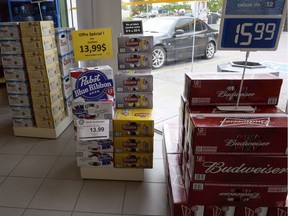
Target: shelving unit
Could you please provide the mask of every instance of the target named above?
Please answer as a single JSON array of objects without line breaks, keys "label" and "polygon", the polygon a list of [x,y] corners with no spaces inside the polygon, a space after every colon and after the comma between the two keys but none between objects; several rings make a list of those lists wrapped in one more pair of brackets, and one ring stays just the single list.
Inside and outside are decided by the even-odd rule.
[{"label": "shelving unit", "polygon": [[[41,21],[38,4],[34,4],[29,0],[7,0],[9,15],[9,21],[13,22],[17,21]],[[46,1],[41,1],[40,6],[41,4],[41,11],[43,16],[43,20],[52,20],[53,18],[55,28],[61,27],[60,18],[60,16],[58,0],[44,0]],[[46,8],[45,10],[44,12],[44,8]]]},{"label": "shelving unit", "polygon": [[50,138],[54,139],[58,138],[65,129],[69,126],[73,119],[72,115],[71,115],[67,117],[60,123],[60,125],[54,129],[44,128],[23,127],[13,127],[15,137],[16,136],[30,137],[45,138]]}]

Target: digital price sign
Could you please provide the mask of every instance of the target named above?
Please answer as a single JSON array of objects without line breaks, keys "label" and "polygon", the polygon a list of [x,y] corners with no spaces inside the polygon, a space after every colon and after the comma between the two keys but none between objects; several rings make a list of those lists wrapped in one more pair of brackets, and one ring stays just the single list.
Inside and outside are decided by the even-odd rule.
[{"label": "digital price sign", "polygon": [[237,50],[246,51],[269,50],[276,50],[278,45],[279,39],[281,33],[284,20],[284,17],[287,5],[287,0],[253,0],[255,1],[247,0],[224,0],[223,12],[220,29],[218,45],[218,50]]}]

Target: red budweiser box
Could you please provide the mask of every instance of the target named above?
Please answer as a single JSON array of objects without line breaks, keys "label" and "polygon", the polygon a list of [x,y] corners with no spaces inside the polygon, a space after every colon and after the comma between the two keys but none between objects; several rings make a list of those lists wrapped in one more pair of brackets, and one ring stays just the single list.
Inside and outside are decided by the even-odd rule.
[{"label": "red budweiser box", "polygon": [[189,152],[187,161],[187,165],[191,180],[194,181],[206,182],[237,183],[241,182],[250,183],[273,184],[273,185],[282,184],[287,184],[287,156],[262,156],[240,155],[235,157],[234,155],[215,155],[211,154],[203,155],[194,155],[188,150]]},{"label": "red budweiser box", "polygon": [[194,115],[190,115],[187,132],[187,138],[193,148],[193,152],[195,155],[200,154],[237,154],[241,155],[245,154],[264,155],[283,155],[287,154],[287,142],[288,120],[288,116],[277,115],[280,117],[266,117],[254,116],[254,114],[238,115],[227,115],[219,116],[196,114]]},{"label": "red budweiser box", "polygon": [[[184,96],[190,105],[227,105],[236,105],[239,94],[242,74],[228,73],[204,74],[186,73],[185,78]],[[282,79],[270,74],[245,74],[239,105],[277,105],[282,83]]]},{"label": "red budweiser box", "polygon": [[173,216],[186,216],[185,212],[187,212],[187,199],[185,187],[184,182],[182,176],[182,172],[180,168],[180,158],[181,158],[180,154],[167,154],[166,160],[164,162],[165,172],[167,180],[166,182],[167,186],[168,199],[170,206],[170,215]]},{"label": "red budweiser box", "polygon": [[288,215],[288,211],[287,207],[281,207],[277,208],[269,208],[268,211],[267,216],[286,216]]},{"label": "red budweiser box", "polygon": [[164,124],[163,127],[163,155],[167,154],[180,153],[182,152],[181,148],[179,144],[179,125],[177,124]]},{"label": "red budweiser box", "polygon": [[237,207],[235,212],[234,216],[287,216],[287,209],[283,207],[284,208],[278,207],[280,208],[274,207],[259,207],[255,208],[245,207]]},{"label": "red budweiser box", "polygon": [[185,185],[187,193],[188,199],[189,207],[196,205],[205,205],[228,206],[242,206],[257,207],[261,206],[272,207],[281,207],[285,206],[287,195],[287,185],[278,185],[252,184],[246,183],[242,184],[238,183],[233,184],[217,183],[193,181],[189,180],[189,175],[185,175]]}]

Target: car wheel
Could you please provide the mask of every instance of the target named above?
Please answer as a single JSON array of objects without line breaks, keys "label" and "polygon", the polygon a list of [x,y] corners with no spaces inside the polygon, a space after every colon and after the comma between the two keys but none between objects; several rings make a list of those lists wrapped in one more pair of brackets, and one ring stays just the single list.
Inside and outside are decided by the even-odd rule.
[{"label": "car wheel", "polygon": [[153,64],[152,62],[153,69],[158,69],[160,68],[165,64],[166,60],[166,53],[164,49],[160,46],[155,46],[152,53],[152,60]]},{"label": "car wheel", "polygon": [[209,59],[213,58],[214,54],[215,54],[215,50],[216,48],[214,43],[213,42],[209,42],[206,47],[205,51],[205,55],[203,56],[207,59]]}]

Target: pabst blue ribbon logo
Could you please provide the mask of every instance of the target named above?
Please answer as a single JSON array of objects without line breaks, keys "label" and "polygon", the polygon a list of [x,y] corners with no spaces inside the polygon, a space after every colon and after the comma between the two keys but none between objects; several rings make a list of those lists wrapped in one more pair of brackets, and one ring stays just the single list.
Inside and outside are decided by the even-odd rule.
[{"label": "pabst blue ribbon logo", "polygon": [[112,88],[113,88],[113,83],[112,79],[108,79],[106,75],[100,71],[96,70],[92,70],[94,71],[89,71],[81,74],[78,78],[75,84],[75,90],[73,91],[73,95],[74,99],[76,99],[80,97],[84,99],[86,101],[96,101],[104,99],[108,99],[107,93],[107,89]]}]

